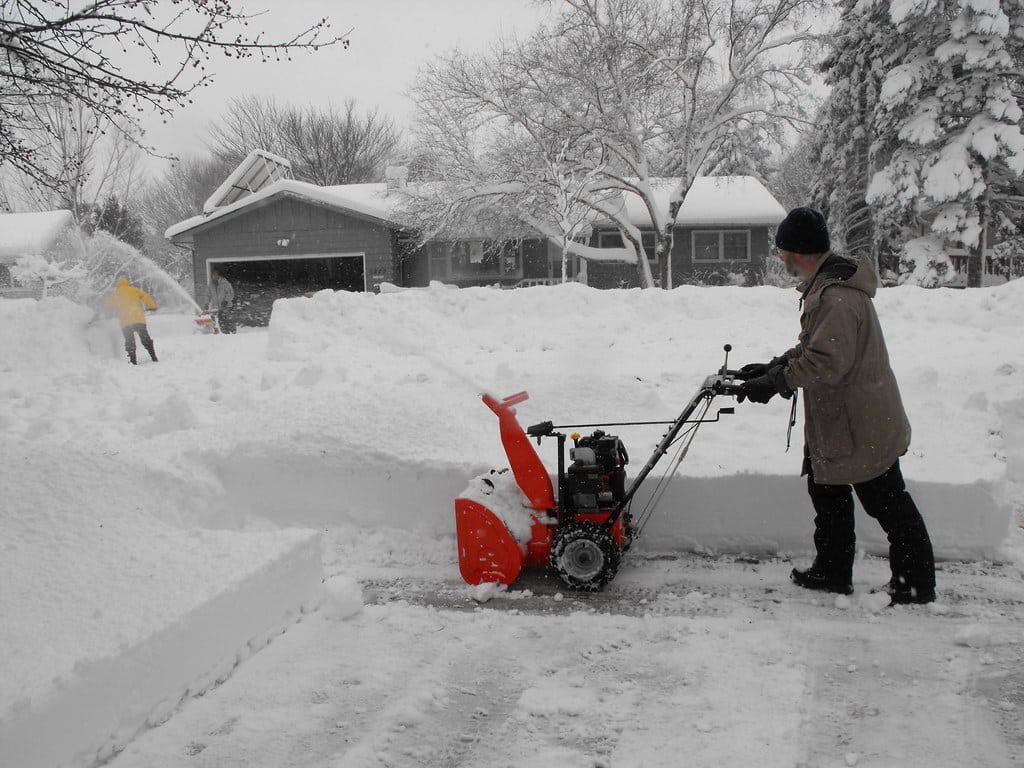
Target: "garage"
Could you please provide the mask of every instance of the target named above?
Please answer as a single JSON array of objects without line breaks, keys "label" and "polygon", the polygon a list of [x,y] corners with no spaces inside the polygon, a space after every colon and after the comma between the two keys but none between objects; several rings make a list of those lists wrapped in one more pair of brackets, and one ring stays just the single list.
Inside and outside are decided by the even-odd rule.
[{"label": "garage", "polygon": [[324,289],[354,291],[366,291],[365,272],[365,259],[363,254],[325,254],[288,256],[228,258],[212,259],[207,262],[208,270],[218,269],[234,288],[237,323],[248,326],[266,326],[269,322],[272,305],[276,299],[301,296]]}]

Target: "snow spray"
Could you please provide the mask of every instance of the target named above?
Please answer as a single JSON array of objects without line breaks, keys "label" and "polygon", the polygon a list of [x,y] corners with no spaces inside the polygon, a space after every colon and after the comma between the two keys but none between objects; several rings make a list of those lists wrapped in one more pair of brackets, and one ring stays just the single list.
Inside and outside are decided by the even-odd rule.
[{"label": "snow spray", "polygon": [[147,281],[165,289],[182,303],[197,311],[202,310],[186,289],[162,268],[135,248],[104,231],[98,230],[91,235],[77,236],[74,243],[77,260],[86,269],[86,276],[77,283],[77,296],[68,296],[84,303],[94,303],[111,289],[118,277],[126,277],[131,281]]}]

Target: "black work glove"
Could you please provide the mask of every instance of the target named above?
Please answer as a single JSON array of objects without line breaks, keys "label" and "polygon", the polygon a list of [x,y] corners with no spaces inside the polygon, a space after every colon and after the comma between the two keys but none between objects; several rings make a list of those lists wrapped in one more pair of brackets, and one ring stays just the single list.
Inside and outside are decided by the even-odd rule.
[{"label": "black work glove", "polygon": [[788,399],[792,396],[792,392],[786,383],[784,375],[784,366],[775,364],[766,374],[748,380],[743,383],[736,400],[741,403],[746,399],[759,404],[767,404],[775,395],[779,394]]},{"label": "black work glove", "polygon": [[781,356],[777,356],[767,363],[753,363],[745,365],[738,370],[738,378],[746,381],[766,375],[774,366],[784,366],[786,363],[786,358]]}]

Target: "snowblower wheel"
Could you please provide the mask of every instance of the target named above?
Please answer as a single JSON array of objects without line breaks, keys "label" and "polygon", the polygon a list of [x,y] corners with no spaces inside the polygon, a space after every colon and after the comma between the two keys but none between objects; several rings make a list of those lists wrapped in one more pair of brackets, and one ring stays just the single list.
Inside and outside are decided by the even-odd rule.
[{"label": "snowblower wheel", "polygon": [[560,525],[551,551],[550,560],[552,566],[566,585],[574,589],[592,591],[600,590],[616,575],[621,559],[621,551],[609,531],[601,525],[586,521],[577,521]]}]

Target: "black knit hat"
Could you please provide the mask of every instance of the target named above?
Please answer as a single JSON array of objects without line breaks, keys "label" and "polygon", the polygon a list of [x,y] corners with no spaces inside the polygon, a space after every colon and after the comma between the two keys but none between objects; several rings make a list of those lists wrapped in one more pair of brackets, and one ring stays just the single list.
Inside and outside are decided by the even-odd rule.
[{"label": "black knit hat", "polygon": [[821,213],[808,207],[798,207],[790,211],[776,229],[775,244],[781,250],[802,254],[821,254],[830,250],[830,241],[826,221]]}]

